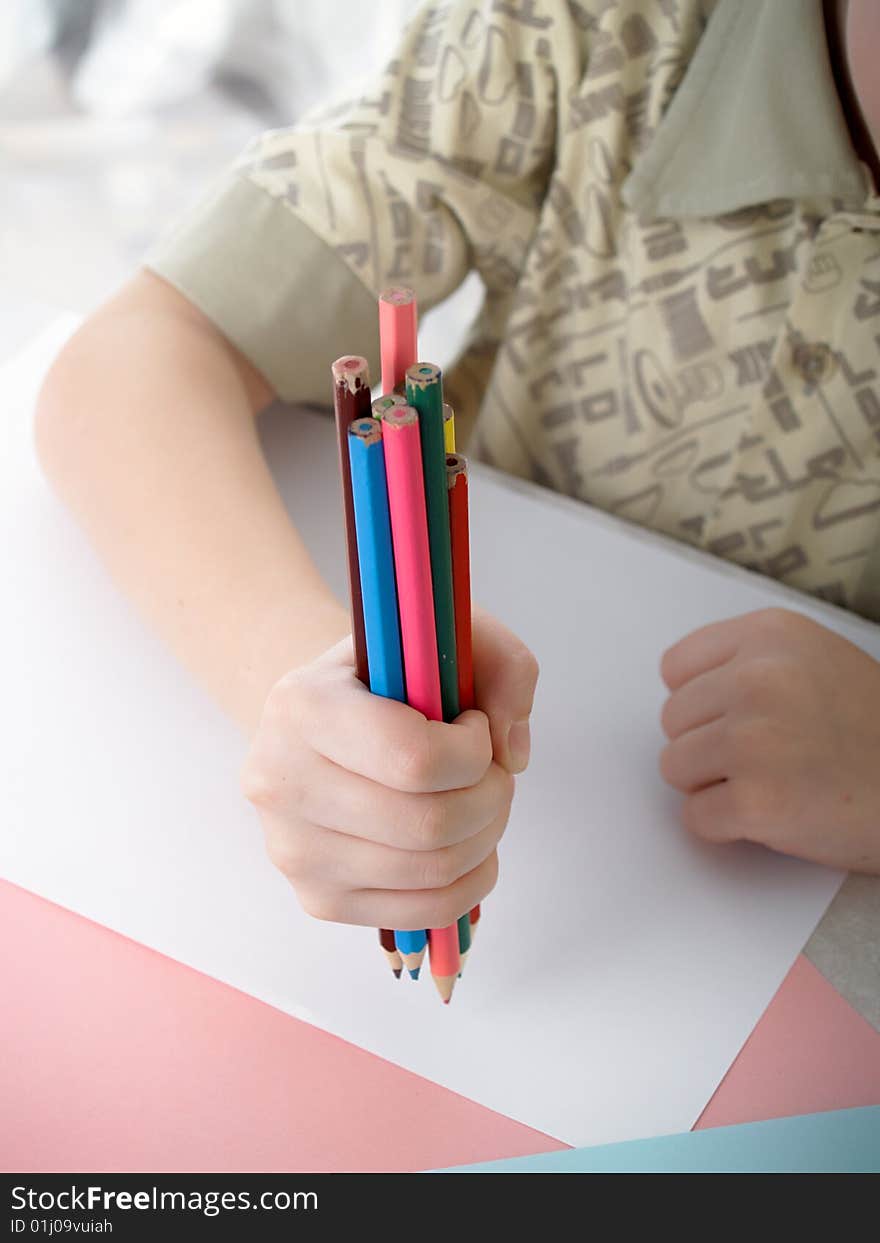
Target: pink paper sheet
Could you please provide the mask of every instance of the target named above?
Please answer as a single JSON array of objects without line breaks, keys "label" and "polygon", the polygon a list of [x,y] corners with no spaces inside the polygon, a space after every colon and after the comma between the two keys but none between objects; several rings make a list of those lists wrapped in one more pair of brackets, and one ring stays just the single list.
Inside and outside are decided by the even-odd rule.
[{"label": "pink paper sheet", "polygon": [[880,1105],[880,1034],[842,998],[807,958],[799,957],[697,1122],[696,1128],[718,1126],[860,1106]]},{"label": "pink paper sheet", "polygon": [[[524,1127],[12,885],[0,881],[0,941],[9,951],[0,962],[0,995],[5,1018],[0,1061],[0,1168],[5,1172],[157,1172],[390,1171],[434,1168],[565,1147],[547,1136]],[[707,1125],[880,1102],[880,1038],[804,959],[800,958],[699,1122]]]}]

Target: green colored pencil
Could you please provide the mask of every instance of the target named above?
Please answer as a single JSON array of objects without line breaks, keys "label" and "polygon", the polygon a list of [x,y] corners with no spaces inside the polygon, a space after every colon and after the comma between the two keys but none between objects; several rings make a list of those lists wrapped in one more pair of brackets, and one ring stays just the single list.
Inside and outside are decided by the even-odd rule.
[{"label": "green colored pencil", "polygon": [[445,721],[452,721],[460,714],[456,652],[451,552],[441,369],[433,364],[417,363],[406,370],[406,403],[418,410],[424,479],[443,715]]},{"label": "green colored pencil", "polygon": [[461,916],[457,922],[459,945],[460,961],[461,967],[459,975],[464,968],[469,951],[472,943],[470,913],[468,912]]}]

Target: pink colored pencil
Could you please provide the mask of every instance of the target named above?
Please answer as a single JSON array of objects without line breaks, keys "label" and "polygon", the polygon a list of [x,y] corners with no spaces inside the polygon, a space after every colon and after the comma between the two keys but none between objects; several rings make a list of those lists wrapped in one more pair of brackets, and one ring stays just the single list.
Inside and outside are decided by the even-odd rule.
[{"label": "pink colored pencil", "polygon": [[461,970],[461,958],[459,944],[458,926],[457,922],[448,927],[428,932],[431,974],[443,1002],[448,1004]]},{"label": "pink colored pencil", "polygon": [[[443,720],[429,545],[428,540],[418,414],[409,406],[392,406],[383,412],[383,438],[403,653],[407,702],[431,720]],[[448,1004],[460,969],[458,929],[456,922],[445,928],[429,931],[431,973],[443,1001]]]},{"label": "pink colored pencil", "polygon": [[404,287],[392,287],[383,291],[379,297],[379,320],[382,392],[387,395],[404,386],[406,370],[417,361],[417,309],[415,295],[412,290]]},{"label": "pink colored pencil", "polygon": [[383,438],[406,685],[407,702],[431,720],[442,721],[442,713],[436,633],[418,418],[417,412],[409,406],[394,406],[385,411],[383,418]]}]

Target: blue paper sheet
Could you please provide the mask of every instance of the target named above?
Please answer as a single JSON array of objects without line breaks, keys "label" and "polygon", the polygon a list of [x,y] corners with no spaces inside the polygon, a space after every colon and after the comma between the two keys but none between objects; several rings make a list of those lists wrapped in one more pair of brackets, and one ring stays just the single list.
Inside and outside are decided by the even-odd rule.
[{"label": "blue paper sheet", "polygon": [[710,1129],[650,1139],[562,1151],[468,1166],[445,1172],[534,1173],[677,1172],[702,1173],[719,1172],[880,1173],[880,1105]]}]

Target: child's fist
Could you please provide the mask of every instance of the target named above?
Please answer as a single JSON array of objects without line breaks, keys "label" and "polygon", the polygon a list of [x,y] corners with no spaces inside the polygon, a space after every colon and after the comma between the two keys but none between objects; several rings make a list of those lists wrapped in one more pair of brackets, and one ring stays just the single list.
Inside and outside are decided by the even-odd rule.
[{"label": "child's fist", "polygon": [[880,665],[856,646],[800,614],[772,608],[699,629],[666,651],[660,671],[671,693],[662,710],[661,724],[669,741],[659,760],[663,777],[686,796],[681,817],[687,830],[711,841],[752,840],[779,851],[840,868],[880,873]]},{"label": "child's fist", "polygon": [[497,622],[481,614],[474,618],[474,659],[478,701],[484,710],[464,712],[453,724],[430,722],[408,706],[373,695],[355,678],[350,640],[344,641],[308,665],[287,675],[272,689],[242,774],[243,790],[260,814],[270,858],[291,881],[305,910],[316,917],[341,922],[404,929],[445,927],[485,897],[497,881],[497,846],[506,825],[514,789],[513,773],[524,768],[528,757],[528,721],[538,671],[533,656]]}]

